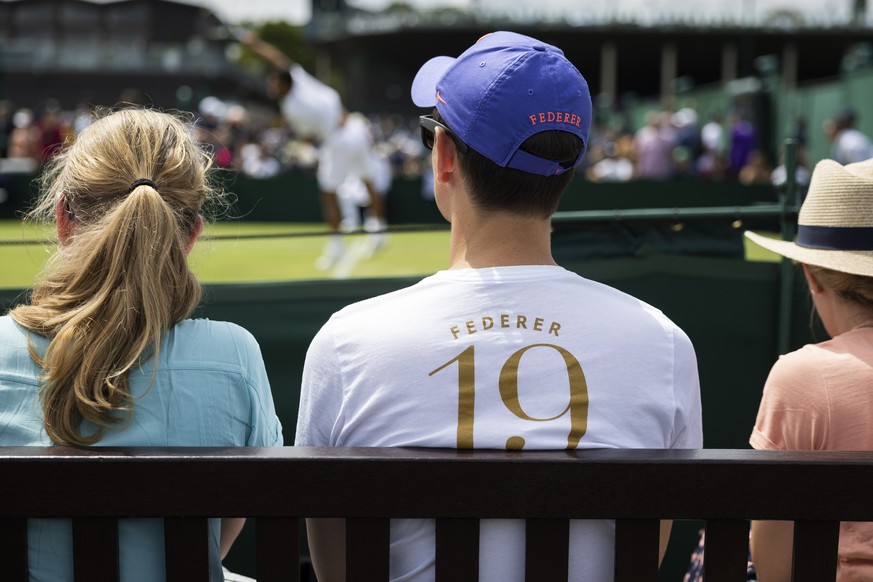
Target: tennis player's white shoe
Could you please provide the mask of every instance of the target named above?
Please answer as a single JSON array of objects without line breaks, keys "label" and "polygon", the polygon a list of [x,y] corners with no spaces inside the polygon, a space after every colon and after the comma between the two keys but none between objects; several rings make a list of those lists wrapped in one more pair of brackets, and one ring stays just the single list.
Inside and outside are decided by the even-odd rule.
[{"label": "tennis player's white shoe", "polygon": [[372,258],[387,247],[388,243],[388,233],[380,232],[370,234],[367,236],[365,258]]},{"label": "tennis player's white shoe", "polygon": [[316,260],[315,265],[316,269],[320,271],[327,271],[331,269],[342,259],[344,252],[344,244],[341,236],[335,234],[330,236],[321,256]]}]

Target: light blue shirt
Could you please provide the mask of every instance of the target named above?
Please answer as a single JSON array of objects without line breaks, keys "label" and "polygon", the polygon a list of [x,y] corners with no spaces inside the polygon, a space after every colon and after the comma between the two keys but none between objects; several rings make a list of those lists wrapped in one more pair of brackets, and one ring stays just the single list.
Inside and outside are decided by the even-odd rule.
[{"label": "light blue shirt", "polygon": [[[236,324],[202,320],[185,320],[169,330],[162,344],[156,372],[152,358],[130,373],[130,386],[134,399],[131,420],[105,431],[97,446],[274,446],[283,444],[281,425],[275,411],[267,375],[258,344],[251,334]],[[44,338],[28,332],[9,317],[0,317],[0,446],[49,446],[53,444],[46,435],[38,392],[40,370],[28,353],[27,340],[42,354],[49,342]],[[164,545],[162,520],[142,519],[119,521],[119,554],[121,582],[155,582],[164,580]],[[42,582],[72,581],[72,529],[70,520],[34,520],[29,521],[28,537],[30,580]],[[214,519],[210,521],[210,567],[213,581],[222,580],[218,549],[219,521]],[[86,422],[81,429],[86,434],[95,428]],[[125,495],[123,483],[119,483],[119,495]]]}]

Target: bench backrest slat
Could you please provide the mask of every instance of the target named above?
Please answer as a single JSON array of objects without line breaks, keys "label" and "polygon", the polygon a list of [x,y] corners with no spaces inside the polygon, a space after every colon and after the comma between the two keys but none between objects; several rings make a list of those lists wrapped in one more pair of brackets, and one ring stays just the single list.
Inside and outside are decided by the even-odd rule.
[{"label": "bench backrest slat", "polygon": [[478,519],[441,518],[436,520],[435,551],[435,572],[436,582],[477,582],[479,573],[479,537],[480,529]]},{"label": "bench backrest slat", "polygon": [[794,529],[793,571],[793,582],[813,582],[835,580],[837,567],[838,553],[838,544],[840,524],[838,521],[796,521]]},{"label": "bench backrest slat", "polygon": [[295,518],[280,518],[260,517],[255,520],[256,534],[256,579],[260,582],[300,582],[299,520]]},{"label": "bench backrest slat", "polygon": [[28,582],[27,547],[27,518],[1,518],[0,523],[0,562],[4,571],[4,578],[12,582]]},{"label": "bench backrest slat", "polygon": [[660,530],[660,520],[654,519],[620,519],[615,521],[615,565],[614,582],[656,582],[658,569]]},{"label": "bench backrest slat", "polygon": [[569,533],[570,521],[565,519],[528,519],[526,523],[525,568],[525,582],[548,581],[568,581],[569,547]]},{"label": "bench backrest slat", "polygon": [[706,550],[704,556],[704,565],[707,582],[741,582],[747,580],[747,575],[749,548],[749,534],[750,522],[746,520],[708,520],[706,524]]},{"label": "bench backrest slat", "polygon": [[346,582],[386,582],[389,578],[390,538],[390,520],[386,518],[354,518],[346,520]]},{"label": "bench backrest slat", "polygon": [[[118,524],[117,519],[109,518],[74,518],[72,522],[74,562],[74,582],[119,582],[118,542]],[[111,548],[116,551],[106,551]]]},{"label": "bench backrest slat", "polygon": [[209,582],[209,563],[208,520],[204,518],[178,517],[169,517],[164,520],[165,551],[167,582]]},{"label": "bench backrest slat", "polygon": [[[660,519],[708,521],[706,560],[709,582],[743,581],[748,541],[748,520],[795,520],[795,582],[834,580],[838,559],[839,521],[873,521],[873,500],[868,491],[873,476],[873,452],[710,450],[463,451],[424,449],[271,447],[205,448],[40,448],[10,447],[0,450],[0,470],[17,478],[0,481],[0,561],[4,566],[4,580],[26,581],[26,518],[71,518],[96,533],[76,534],[86,549],[76,548],[76,567],[86,568],[91,560],[102,566],[88,581],[117,578],[97,576],[118,568],[105,566],[118,537],[106,523],[117,518],[164,518],[168,582],[205,582],[209,575],[207,517],[238,516],[259,520],[258,581],[298,580],[300,517],[347,518],[347,573],[349,582],[385,581],[389,575],[390,518],[436,519],[438,532],[437,576],[441,580],[469,580],[478,569],[478,519],[528,519],[528,565],[542,579],[563,577],[567,559],[554,553],[567,551],[566,519],[615,519],[615,581],[656,581]],[[119,482],[126,483],[126,496],[116,495]],[[470,487],[469,483],[490,483],[490,487]]]}]

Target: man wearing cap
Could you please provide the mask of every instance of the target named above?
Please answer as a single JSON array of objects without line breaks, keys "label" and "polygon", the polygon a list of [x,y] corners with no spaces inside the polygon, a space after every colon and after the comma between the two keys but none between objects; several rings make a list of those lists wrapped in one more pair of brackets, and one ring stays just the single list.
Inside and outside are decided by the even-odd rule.
[{"label": "man wearing cap", "polygon": [[[314,340],[306,356],[296,444],[312,446],[416,446],[466,449],[697,448],[702,446],[699,391],[695,355],[688,337],[656,309],[616,290],[585,279],[556,265],[550,251],[550,218],[587,146],[592,107],[586,80],[557,48],[512,32],[495,32],[483,38],[457,58],[437,57],[423,65],[412,84],[413,102],[436,110],[421,119],[423,141],[432,149],[436,204],[451,226],[449,268],[405,289],[349,306],[333,315]],[[487,519],[480,526],[480,580],[510,582],[524,578],[524,523]],[[392,520],[391,580],[430,581],[434,579],[434,522],[427,520]],[[612,580],[614,529],[610,521],[572,521],[570,528],[569,580]],[[310,548],[320,581],[343,579],[343,521],[310,520]]]}]

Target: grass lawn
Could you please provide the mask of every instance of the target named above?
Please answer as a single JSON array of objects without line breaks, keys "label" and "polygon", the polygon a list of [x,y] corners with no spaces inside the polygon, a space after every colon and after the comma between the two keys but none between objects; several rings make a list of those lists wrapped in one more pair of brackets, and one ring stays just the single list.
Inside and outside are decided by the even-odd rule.
[{"label": "grass lawn", "polygon": [[[307,224],[223,222],[208,226],[204,237],[196,246],[191,257],[192,268],[204,282],[258,282],[354,277],[418,276],[432,273],[448,266],[449,231],[397,233],[390,234],[388,246],[372,258],[360,256],[332,272],[320,272],[313,266],[325,242],[325,236],[298,236],[307,233],[324,233],[324,228],[317,224]],[[0,288],[25,288],[30,287],[54,248],[54,243],[48,242],[43,244],[0,244]],[[11,241],[52,240],[53,231],[33,225],[11,220],[0,222],[0,242]],[[754,261],[779,261],[778,256],[746,241],[746,259]],[[354,257],[365,242],[364,235],[346,236],[346,245]],[[281,234],[296,235],[288,238],[245,238],[250,235]],[[209,236],[221,237],[210,241]]]},{"label": "grass lawn", "polygon": [[[324,227],[317,224],[300,225],[281,223],[235,223],[223,222],[207,226],[203,238],[195,247],[190,259],[191,267],[203,282],[258,282],[331,278],[336,277],[381,277],[425,275],[448,266],[449,231],[398,233],[390,234],[387,247],[370,259],[359,255],[358,260],[345,263],[341,272],[320,272],[313,266],[327,239],[323,236],[298,236],[307,233],[324,233]],[[25,288],[31,285],[54,249],[52,241],[44,244],[12,245],[0,244],[0,288]],[[13,241],[50,240],[54,233],[41,227],[14,221],[0,221],[0,242]],[[365,240],[363,235],[346,236],[347,249],[358,250]],[[244,238],[248,235],[280,234],[298,235],[291,238]],[[210,236],[222,237],[211,241]]]},{"label": "grass lawn", "polygon": [[[745,257],[747,261],[779,262],[782,257],[753,243],[744,237]],[[779,233],[767,232],[758,231],[758,234],[779,240],[780,236]]]}]

